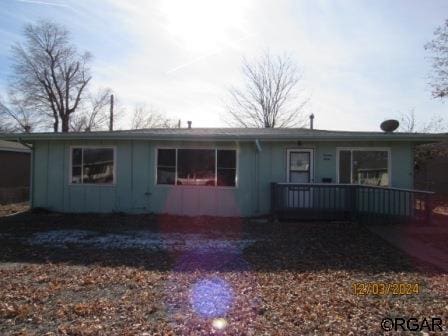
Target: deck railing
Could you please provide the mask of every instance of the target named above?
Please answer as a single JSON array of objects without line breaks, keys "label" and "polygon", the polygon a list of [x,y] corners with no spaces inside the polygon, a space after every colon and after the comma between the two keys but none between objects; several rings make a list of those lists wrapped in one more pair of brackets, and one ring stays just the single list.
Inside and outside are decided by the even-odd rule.
[{"label": "deck railing", "polygon": [[272,212],[280,217],[302,219],[316,219],[339,220],[355,219],[361,221],[407,221],[412,220],[430,222],[432,210],[432,198],[434,193],[430,192],[405,189],[344,184],[315,184],[293,183],[271,183],[271,202]]}]

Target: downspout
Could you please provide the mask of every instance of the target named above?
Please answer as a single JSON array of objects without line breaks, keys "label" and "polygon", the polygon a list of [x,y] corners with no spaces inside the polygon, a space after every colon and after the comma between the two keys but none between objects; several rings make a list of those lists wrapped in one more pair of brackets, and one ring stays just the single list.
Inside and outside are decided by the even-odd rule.
[{"label": "downspout", "polygon": [[261,152],[262,150],[260,143],[258,139],[257,140],[256,138],[255,143],[257,150],[257,152]]},{"label": "downspout", "polygon": [[31,150],[30,159],[30,176],[29,193],[29,197],[30,207],[33,208],[33,185],[34,177],[33,179],[34,173],[34,146],[31,146],[26,143],[23,142],[21,138],[18,138],[17,141],[18,142]]},{"label": "downspout", "polygon": [[255,175],[256,195],[256,208],[255,210],[258,215],[260,212],[260,195],[259,176],[260,171],[259,162],[259,154],[262,150],[260,143],[258,139],[256,139],[255,142],[256,149],[255,156]]}]

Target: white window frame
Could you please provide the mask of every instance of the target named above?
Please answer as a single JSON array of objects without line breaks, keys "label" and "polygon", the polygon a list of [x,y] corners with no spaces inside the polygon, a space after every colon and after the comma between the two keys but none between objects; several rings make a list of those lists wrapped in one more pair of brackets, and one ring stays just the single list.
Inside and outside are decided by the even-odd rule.
[{"label": "white window frame", "polygon": [[290,153],[293,152],[308,152],[310,155],[310,171],[309,169],[310,175],[310,182],[308,183],[314,183],[315,170],[314,157],[314,149],[312,148],[288,148],[286,152],[286,157],[287,155],[286,162],[286,182],[289,183],[290,175]]},{"label": "white window frame", "polygon": [[[374,151],[387,152],[388,164],[387,168],[388,170],[388,185],[384,187],[390,187],[392,184],[392,168],[391,151],[391,147],[337,147],[336,150],[337,155],[336,156],[336,179],[338,184],[340,184],[340,151],[351,151],[352,153],[350,159],[350,179],[352,185],[356,183],[352,183],[353,179],[353,151]],[[362,185],[357,183],[356,185]]]},{"label": "white window frame", "polygon": [[[70,154],[69,165],[69,175],[68,173],[69,179],[68,184],[71,186],[103,186],[110,187],[116,185],[116,169],[117,165],[116,146],[91,145],[81,145],[79,146],[73,145],[69,147]],[[113,179],[112,183],[72,183],[72,173],[73,165],[72,160],[73,160],[72,156],[74,148],[81,148],[82,150],[87,149],[113,149]],[[81,173],[82,175],[83,164],[82,160],[81,167]]]},{"label": "white window frame", "polygon": [[[155,166],[154,181],[154,185],[160,187],[166,187],[173,188],[171,187],[186,188],[202,188],[237,189],[239,186],[239,148],[231,147],[202,147],[198,146],[194,147],[181,147],[183,146],[177,147],[169,146],[165,147],[161,146],[155,148],[155,161],[154,159]],[[185,185],[177,185],[178,165],[178,158],[177,151],[182,149],[190,150],[188,149],[197,150],[215,150],[215,185],[211,186]],[[235,177],[235,186],[217,186],[217,150],[231,150],[235,151],[236,156]],[[158,153],[159,149],[175,150],[175,180],[174,184],[157,184]]]}]

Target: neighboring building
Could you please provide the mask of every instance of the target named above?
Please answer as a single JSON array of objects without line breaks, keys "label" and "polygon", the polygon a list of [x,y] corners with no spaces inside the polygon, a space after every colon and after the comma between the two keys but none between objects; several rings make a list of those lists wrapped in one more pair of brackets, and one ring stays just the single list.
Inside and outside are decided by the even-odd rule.
[{"label": "neighboring building", "polygon": [[30,164],[31,150],[27,147],[19,143],[0,140],[0,204],[6,204],[10,203],[28,201],[29,199],[30,173]]},{"label": "neighboring building", "polygon": [[[304,129],[190,128],[184,129],[157,129],[105,132],[61,133],[41,133],[21,134],[22,141],[32,144],[34,149],[33,164],[32,206],[67,212],[94,212],[163,213],[187,215],[254,216],[270,213],[271,204],[271,182],[344,184],[366,184],[377,186],[413,189],[413,147],[418,144],[436,142],[448,139],[446,134],[425,134],[331,131]],[[312,203],[313,194],[307,193],[308,204]]]}]

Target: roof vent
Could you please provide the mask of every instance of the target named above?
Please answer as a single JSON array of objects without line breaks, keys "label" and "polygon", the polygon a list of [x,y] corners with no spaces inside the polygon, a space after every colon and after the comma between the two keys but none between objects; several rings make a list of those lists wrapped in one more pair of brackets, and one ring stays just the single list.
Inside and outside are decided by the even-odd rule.
[{"label": "roof vent", "polygon": [[313,130],[314,128],[314,114],[312,114],[309,116],[310,122],[310,129]]},{"label": "roof vent", "polygon": [[399,127],[399,123],[398,121],[393,119],[389,119],[382,122],[380,125],[381,130],[382,130],[387,133],[389,133],[393,132]]},{"label": "roof vent", "polygon": [[192,123],[192,121],[187,121],[188,127],[188,129],[191,129]]}]

